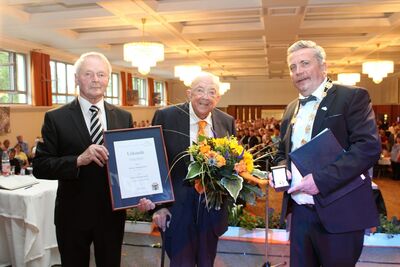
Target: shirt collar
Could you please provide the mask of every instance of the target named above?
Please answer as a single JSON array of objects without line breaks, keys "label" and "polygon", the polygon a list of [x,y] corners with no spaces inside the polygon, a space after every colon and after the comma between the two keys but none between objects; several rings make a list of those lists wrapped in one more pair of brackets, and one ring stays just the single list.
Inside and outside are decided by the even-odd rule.
[{"label": "shirt collar", "polygon": [[[192,125],[196,124],[200,121],[203,120],[196,115],[192,106],[191,102],[189,102],[189,109],[190,125]],[[211,126],[212,124],[212,116],[211,111],[205,119],[202,119],[207,122],[207,124]]]},{"label": "shirt collar", "polygon": [[[78,96],[78,100],[80,104],[82,110],[84,114],[88,114],[91,115],[91,113],[89,110],[90,108],[93,104],[89,102],[89,101],[84,98],[80,96]],[[104,106],[104,99],[101,99],[100,101],[95,104],[99,109],[100,110],[100,114],[104,114],[105,111]]]},{"label": "shirt collar", "polygon": [[[312,94],[313,95],[318,99],[318,101],[322,100],[322,99],[324,95],[325,86],[328,79],[326,76],[324,80],[319,86]],[[299,99],[302,99],[307,98],[305,97],[300,94],[299,95]]]}]

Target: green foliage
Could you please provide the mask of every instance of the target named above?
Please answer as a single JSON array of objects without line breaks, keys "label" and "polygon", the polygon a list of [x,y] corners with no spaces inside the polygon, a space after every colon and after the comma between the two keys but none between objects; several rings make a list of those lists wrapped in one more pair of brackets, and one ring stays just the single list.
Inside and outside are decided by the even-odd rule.
[{"label": "green foliage", "polygon": [[[246,229],[251,230],[255,228],[265,228],[265,222],[264,218],[255,215],[245,210],[242,205],[234,205],[229,212],[228,223],[231,226],[235,226],[242,227]],[[268,219],[269,221],[269,229],[284,229],[286,225],[280,226],[280,214],[275,214],[273,209],[269,209],[269,215]]]},{"label": "green foliage", "polygon": [[395,215],[391,220],[386,219],[388,218],[387,217],[381,214],[380,215],[380,226],[377,227],[377,233],[396,234],[400,234],[400,222]]},{"label": "green foliage", "polygon": [[133,221],[135,222],[138,221],[152,222],[152,215],[148,212],[142,212],[137,209],[137,208],[127,209],[127,215],[126,220]]}]

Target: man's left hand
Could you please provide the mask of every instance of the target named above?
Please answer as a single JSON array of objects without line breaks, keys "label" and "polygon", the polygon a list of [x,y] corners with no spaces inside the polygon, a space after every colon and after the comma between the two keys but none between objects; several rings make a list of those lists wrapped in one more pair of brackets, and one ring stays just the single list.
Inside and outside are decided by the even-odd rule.
[{"label": "man's left hand", "polygon": [[151,210],[155,208],[155,204],[150,200],[145,198],[141,198],[137,207],[140,211],[144,212],[145,211]]},{"label": "man's left hand", "polygon": [[305,193],[311,195],[315,195],[319,193],[319,191],[317,187],[313,178],[313,175],[310,173],[303,177],[301,183],[289,189],[288,192],[289,194],[294,193]]}]

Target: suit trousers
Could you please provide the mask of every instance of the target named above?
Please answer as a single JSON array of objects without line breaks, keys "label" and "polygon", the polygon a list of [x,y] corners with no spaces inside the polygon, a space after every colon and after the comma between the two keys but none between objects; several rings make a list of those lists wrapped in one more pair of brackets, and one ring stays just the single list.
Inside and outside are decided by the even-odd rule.
[{"label": "suit trousers", "polygon": [[344,233],[331,233],[327,232],[321,223],[314,206],[298,205],[293,201],[292,217],[290,235],[290,267],[317,267],[321,266],[326,267],[353,267],[357,262],[361,254],[363,246],[364,230],[355,231]]},{"label": "suit trousers", "polygon": [[83,227],[78,224],[71,224],[60,222],[56,227],[56,234],[58,246],[61,258],[62,267],[88,267],[90,260],[90,247],[93,242],[96,267],[113,267],[120,266],[121,258],[121,250],[123,238],[125,221],[125,212],[118,211],[114,212],[110,210],[103,218],[98,220],[90,227]]},{"label": "suit trousers", "polygon": [[[165,241],[166,251],[170,259],[170,266],[179,267],[192,267],[196,266],[201,267],[210,267],[214,266],[214,261],[216,256],[218,240],[218,237],[215,233],[213,228],[210,223],[209,216],[209,212],[206,207],[204,201],[204,195],[195,194],[190,194],[190,196],[186,199],[191,202],[191,209],[185,209],[184,215],[174,221],[174,215],[172,215],[171,224],[174,224],[173,228],[174,230],[167,228],[166,239]],[[189,204],[187,201],[185,204]]]}]

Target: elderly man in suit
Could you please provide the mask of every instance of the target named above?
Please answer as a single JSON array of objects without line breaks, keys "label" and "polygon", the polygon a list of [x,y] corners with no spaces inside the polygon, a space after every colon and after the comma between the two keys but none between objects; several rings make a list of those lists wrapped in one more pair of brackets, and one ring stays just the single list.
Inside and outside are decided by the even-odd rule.
[{"label": "elderly man in suit", "polygon": [[[368,92],[364,89],[333,84],[327,76],[326,57],[324,49],[311,41],[298,41],[288,48],[287,60],[292,80],[299,93],[299,98],[291,102],[287,107],[283,116],[281,127],[281,140],[278,153],[275,159],[276,164],[286,164],[291,171],[291,187],[284,195],[282,210],[282,216],[292,213],[290,236],[290,266],[298,266],[311,267],[315,266],[334,267],[339,266],[343,267],[355,265],[362,251],[363,243],[364,229],[375,226],[379,224],[377,209],[372,196],[371,180],[366,173],[371,166],[380,158],[380,143],[373,110]],[[333,133],[346,152],[335,161],[325,167],[303,177],[288,157],[288,153],[303,145],[325,128],[331,129]],[[361,179],[360,174],[365,180],[360,186],[329,204],[324,206],[319,202],[319,198],[328,197],[347,185],[355,179]]]},{"label": "elderly man in suit", "polygon": [[[112,211],[106,165],[108,158],[108,150],[103,146],[102,131],[107,130],[133,127],[131,114],[104,101],[103,96],[108,84],[112,66],[104,55],[94,52],[82,54],[75,64],[75,80],[79,88],[80,95],[70,103],[46,113],[42,130],[43,143],[39,141],[33,163],[33,174],[39,179],[57,179],[59,182],[56,201],[55,214],[56,235],[63,267],[80,267],[89,266],[90,256],[90,247],[93,242],[96,265],[107,267],[120,266],[121,250],[126,214],[124,210]],[[143,210],[152,208],[153,204],[148,199],[142,199],[139,208]]]},{"label": "elderly man in suit", "polygon": [[[171,266],[213,266],[216,255],[218,238],[227,230],[227,219],[228,213],[226,200],[220,210],[211,209],[207,210],[204,199],[204,193],[197,192],[193,186],[183,180],[186,176],[190,159],[176,161],[192,142],[197,140],[200,121],[206,122],[205,135],[211,137],[222,137],[236,134],[234,118],[215,108],[220,99],[218,78],[209,73],[203,73],[195,78],[187,92],[189,102],[182,104],[171,106],[156,112],[153,119],[152,125],[162,125],[169,163],[172,168],[171,175],[175,197],[175,201],[172,205],[159,207],[153,216],[154,222],[165,231],[165,238],[166,250],[169,257]],[[167,215],[171,218],[170,223],[165,222]]]}]

